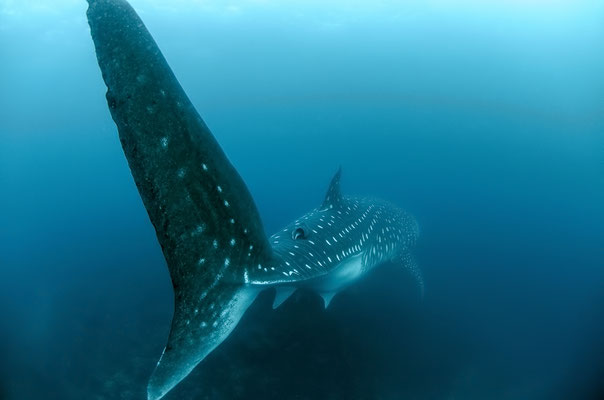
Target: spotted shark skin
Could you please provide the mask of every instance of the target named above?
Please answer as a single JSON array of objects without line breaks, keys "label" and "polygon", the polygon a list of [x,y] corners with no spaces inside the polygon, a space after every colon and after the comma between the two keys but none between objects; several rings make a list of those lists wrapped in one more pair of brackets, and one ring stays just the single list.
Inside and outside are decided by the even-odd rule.
[{"label": "spotted shark skin", "polygon": [[341,169],[337,171],[329,187],[328,192],[322,205],[306,214],[269,238],[276,260],[269,268],[278,274],[267,279],[251,280],[251,285],[280,284],[288,290],[287,283],[294,279],[297,287],[304,287],[316,290],[325,298],[333,295],[376,266],[388,261],[404,260],[404,264],[411,269],[423,291],[423,280],[414,264],[410,251],[414,246],[419,234],[417,221],[409,214],[389,203],[378,199],[342,196],[340,190]]},{"label": "spotted shark skin", "polygon": [[227,338],[260,291],[276,287],[275,307],[300,287],[313,289],[323,296],[326,306],[336,293],[385,261],[398,261],[411,270],[423,289],[423,280],[410,252],[418,236],[418,225],[413,217],[389,203],[374,199],[341,196],[339,170],[333,178],[324,201],[321,205],[269,238],[265,234],[259,214],[247,187],[188,98],[146,27],[126,0],[89,0],[87,15],[99,65],[107,90],[106,96],[110,113],[118,129],[119,137],[133,177],[164,254],[174,289],[175,309],[167,344],[150,379],[147,390],[149,400],[159,400],[189,374],[194,367]]}]

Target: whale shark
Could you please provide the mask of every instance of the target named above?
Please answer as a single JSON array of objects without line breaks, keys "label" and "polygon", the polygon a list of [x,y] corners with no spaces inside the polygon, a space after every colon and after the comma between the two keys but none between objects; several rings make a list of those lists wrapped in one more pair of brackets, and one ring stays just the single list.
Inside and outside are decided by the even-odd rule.
[{"label": "whale shark", "polygon": [[265,233],[259,213],[248,189],[185,93],[151,35],[135,11],[126,0],[89,0],[87,16],[99,66],[107,88],[106,99],[133,177],[162,249],[172,281],[175,307],[167,344],[150,378],[147,389],[148,400],[159,400],[182,380],[210,353],[225,340],[261,291],[271,288],[276,290],[273,307],[277,307],[299,288],[315,290],[328,306],[332,297],[382,263],[395,261],[408,269],[416,279],[423,295],[423,278],[411,252],[420,232],[414,216],[385,201],[372,198],[345,196],[340,191],[341,168],[337,170],[320,205],[268,238]]}]

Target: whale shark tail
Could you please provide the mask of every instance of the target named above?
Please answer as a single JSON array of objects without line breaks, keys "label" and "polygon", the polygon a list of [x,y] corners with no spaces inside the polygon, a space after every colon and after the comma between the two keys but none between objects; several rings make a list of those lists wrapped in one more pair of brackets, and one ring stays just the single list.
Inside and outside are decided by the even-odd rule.
[{"label": "whale shark tail", "polygon": [[229,161],[181,87],[153,39],[135,12],[125,0],[89,0],[87,15],[99,65],[108,90],[106,96],[111,115],[117,126],[121,143],[137,187],[155,230],[167,263],[174,289],[175,309],[167,345],[149,383],[148,396],[150,400],[159,399],[181,380],[210,352],[227,337],[257,293],[247,282],[260,274],[274,258],[254,202],[243,181]]},{"label": "whale shark tail", "polygon": [[417,263],[416,259],[409,253],[402,253],[400,257],[401,264],[410,272],[416,283],[418,287],[419,291],[420,299],[424,300],[425,288],[424,278],[422,272]]}]

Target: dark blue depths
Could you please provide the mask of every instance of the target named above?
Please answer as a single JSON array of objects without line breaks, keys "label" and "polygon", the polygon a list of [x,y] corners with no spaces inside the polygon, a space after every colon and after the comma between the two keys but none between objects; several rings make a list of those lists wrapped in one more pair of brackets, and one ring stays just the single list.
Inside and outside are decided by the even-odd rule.
[{"label": "dark blue depths", "polygon": [[[416,257],[425,277],[425,298],[421,301],[411,274],[389,263],[335,297],[326,311],[319,296],[302,290],[273,312],[272,291],[262,293],[230,337],[165,399],[458,399],[598,399],[604,374],[604,174],[604,93],[601,6],[589,4],[559,5],[547,17],[532,8],[497,13],[485,6],[476,10],[415,10],[392,6],[404,23],[387,8],[368,13],[340,6],[306,8],[296,20],[294,8],[242,8],[237,17],[184,4],[186,11],[161,11],[146,3],[138,6],[189,96],[250,189],[269,235],[321,203],[332,173],[341,164],[343,194],[379,196],[414,214],[421,228]],[[35,11],[27,21],[3,11],[0,39],[2,87],[0,133],[0,319],[0,399],[144,399],[148,379],[166,341],[173,306],[172,289],[161,251],[129,172],[106,103],[82,5],[59,7],[56,15]]]}]

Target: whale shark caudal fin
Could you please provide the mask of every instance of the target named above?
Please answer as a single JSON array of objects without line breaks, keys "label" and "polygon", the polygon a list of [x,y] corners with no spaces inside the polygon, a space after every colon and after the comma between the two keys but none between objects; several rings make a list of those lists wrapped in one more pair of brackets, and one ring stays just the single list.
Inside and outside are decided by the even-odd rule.
[{"label": "whale shark caudal fin", "polygon": [[405,268],[411,273],[415,280],[418,285],[420,293],[420,297],[423,301],[425,288],[424,287],[424,280],[422,272],[417,263],[416,259],[410,253],[405,253],[400,256],[400,261]]},{"label": "whale shark caudal fin", "polygon": [[210,352],[227,337],[258,292],[245,283],[272,261],[273,255],[251,194],[186,95],[150,34],[131,6],[124,0],[89,0],[87,15],[99,65],[108,90],[106,96],[111,115],[117,126],[121,143],[137,187],[155,230],[169,269],[175,295],[175,309],[167,345],[149,382],[148,395],[149,400],[159,399],[186,376]]}]

